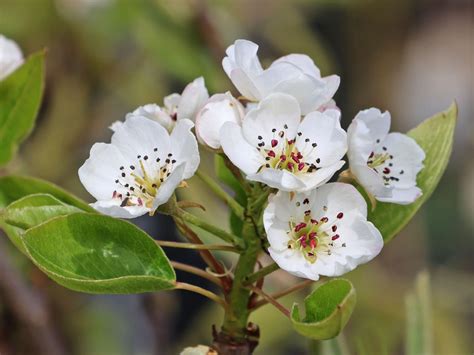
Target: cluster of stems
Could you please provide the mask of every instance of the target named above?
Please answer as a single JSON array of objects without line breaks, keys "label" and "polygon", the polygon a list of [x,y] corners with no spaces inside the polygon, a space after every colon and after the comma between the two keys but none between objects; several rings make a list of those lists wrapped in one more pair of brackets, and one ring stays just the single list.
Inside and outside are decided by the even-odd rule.
[{"label": "cluster of stems", "polygon": [[[246,181],[226,157],[226,166],[240,182],[246,193],[247,204],[242,206],[216,182],[200,170],[197,174],[215,195],[224,201],[230,209],[242,222],[242,232],[237,236],[186,211],[186,207],[203,207],[193,202],[172,200],[160,210],[164,213],[172,216],[179,231],[190,243],[163,241],[156,241],[160,246],[193,249],[200,254],[207,266],[205,270],[189,265],[172,261],[173,268],[200,276],[218,286],[220,295],[196,285],[177,281],[176,288],[198,293],[210,299],[224,308],[224,318],[220,331],[214,330],[214,347],[222,353],[251,353],[258,342],[258,327],[248,322],[251,312],[267,304],[271,304],[287,317],[291,316],[288,309],[278,302],[279,298],[309,286],[314,281],[308,280],[269,295],[263,290],[264,278],[280,268],[274,263],[262,267],[259,258],[265,251],[266,238],[262,220],[262,214],[271,190],[262,184]],[[239,254],[235,268],[229,270],[214,255],[215,250]],[[209,233],[222,240],[223,244],[204,244],[196,232],[188,226],[194,226]]]}]

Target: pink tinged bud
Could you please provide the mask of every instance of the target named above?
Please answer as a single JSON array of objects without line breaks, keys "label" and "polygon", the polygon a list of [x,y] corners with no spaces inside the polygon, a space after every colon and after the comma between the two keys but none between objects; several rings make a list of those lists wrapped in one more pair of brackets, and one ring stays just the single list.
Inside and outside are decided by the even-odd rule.
[{"label": "pink tinged bud", "polygon": [[299,232],[299,231],[307,226],[307,224],[303,222],[295,226],[294,230],[295,232]]},{"label": "pink tinged bud", "polygon": [[305,167],[305,163],[302,162],[298,164],[298,170],[300,171]]},{"label": "pink tinged bud", "polygon": [[275,156],[275,152],[271,150],[271,151],[268,152],[267,155],[274,158]]},{"label": "pink tinged bud", "polygon": [[277,146],[278,145],[278,141],[276,139],[272,139],[271,141],[271,145],[273,148]]},{"label": "pink tinged bud", "polygon": [[338,239],[340,236],[337,234],[335,235],[331,238],[332,241],[333,239],[333,241]]}]

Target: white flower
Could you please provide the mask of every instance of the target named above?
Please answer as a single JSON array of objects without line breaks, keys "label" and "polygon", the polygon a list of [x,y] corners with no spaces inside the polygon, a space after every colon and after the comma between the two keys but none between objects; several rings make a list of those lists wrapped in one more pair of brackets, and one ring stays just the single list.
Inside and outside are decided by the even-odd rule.
[{"label": "white flower", "polygon": [[4,79],[14,71],[21,65],[23,64],[24,60],[22,52],[18,45],[13,41],[0,34],[0,80]]},{"label": "white flower", "polygon": [[191,131],[193,124],[189,119],[179,119],[171,135],[158,123],[140,116],[130,116],[125,121],[114,133],[110,144],[97,143],[92,147],[89,158],[79,170],[79,178],[89,193],[98,200],[92,206],[100,212],[116,217],[125,218],[133,218],[147,213],[153,213],[157,207],[167,202],[175,190],[184,180],[189,178],[195,173],[200,161],[197,142]]},{"label": "white flower", "polygon": [[391,117],[389,112],[382,112],[375,108],[371,108],[358,113],[349,127],[348,132],[348,142],[349,146],[348,155],[351,172],[362,186],[379,201],[403,204],[413,203],[422,193],[421,189],[416,186],[416,176],[423,167],[422,163],[425,158],[425,153],[413,139],[401,133],[389,133]]},{"label": "white flower", "polygon": [[319,70],[311,58],[302,54],[292,54],[282,57],[271,64],[269,68],[263,70],[257,55],[258,45],[250,41],[244,40],[237,40],[234,44],[228,47],[226,51],[227,56],[222,60],[223,67],[229,78],[244,97],[251,101],[260,101],[272,93],[286,93],[296,98],[300,105],[303,115],[316,110],[330,101],[338,88],[340,80],[338,76],[334,75],[322,78]]},{"label": "white flower", "polygon": [[196,118],[196,132],[198,140],[212,149],[217,150],[221,148],[219,132],[225,122],[233,122],[240,125],[244,114],[244,106],[228,92],[224,94],[216,94],[211,97],[198,114]]},{"label": "white flower", "polygon": [[[209,97],[208,91],[205,85],[203,77],[199,77],[185,87],[182,94],[174,93],[164,98],[164,107],[154,104],[149,104],[139,107],[125,117],[137,116],[141,116],[158,122],[170,132],[172,131],[175,126],[177,121],[181,119],[189,119],[194,121],[197,114]],[[111,131],[115,131],[123,122],[117,121],[110,126]]]},{"label": "white flower", "polygon": [[316,111],[306,115],[302,121],[298,103],[293,97],[285,94],[272,94],[260,102],[256,108],[249,111],[245,117],[241,126],[233,122],[226,122],[220,130],[220,139],[224,153],[228,156],[231,161],[247,175],[247,179],[264,183],[272,187],[287,191],[306,191],[321,185],[329,180],[335,172],[341,168],[345,162],[341,160],[347,149],[346,134],[340,125],[340,112],[336,110]]},{"label": "white flower", "polygon": [[264,224],[270,246],[268,250],[274,261],[283,269],[296,276],[314,280],[318,280],[320,275],[329,276],[339,276],[356,268],[359,264],[366,263],[378,255],[383,246],[383,240],[379,231],[372,223],[367,221],[367,206],[365,200],[352,185],[340,183],[330,183],[306,193],[298,193],[293,196],[289,193],[280,191],[270,198],[270,202],[264,212]]}]

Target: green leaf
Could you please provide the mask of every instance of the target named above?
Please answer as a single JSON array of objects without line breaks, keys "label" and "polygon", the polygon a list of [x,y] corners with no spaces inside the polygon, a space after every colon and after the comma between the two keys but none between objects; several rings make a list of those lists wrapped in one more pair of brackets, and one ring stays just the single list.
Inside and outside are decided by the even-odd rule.
[{"label": "green leaf", "polygon": [[424,354],[433,354],[432,322],[431,317],[431,300],[430,293],[429,276],[427,272],[422,272],[417,276],[415,290],[409,293],[406,297],[406,343],[405,354],[409,355]]},{"label": "green leaf", "polygon": [[339,334],[349,320],[356,302],[356,292],[351,282],[345,279],[332,279],[319,287],[310,294],[305,300],[306,316],[301,320],[298,304],[294,304],[291,313],[291,319],[294,329],[302,335],[312,339],[321,340],[331,339]]},{"label": "green leaf", "polygon": [[24,232],[28,229],[44,222],[54,217],[80,212],[82,211],[76,207],[67,205],[49,194],[33,194],[20,199],[10,204],[1,215],[0,225],[17,248],[26,254],[21,238]]},{"label": "green leaf", "polygon": [[44,52],[39,52],[29,57],[27,61],[18,69],[4,80],[0,81],[0,166],[5,164],[10,160],[17,149],[19,144],[26,138],[33,129],[35,118],[38,112],[40,106],[44,85]]},{"label": "green leaf", "polygon": [[63,286],[76,291],[91,293],[126,294],[157,291],[174,288],[176,279],[175,273],[162,249],[144,232],[132,224],[125,221],[98,214],[80,213],[54,218],[42,224],[27,230],[22,239],[28,254],[36,265],[54,280]]},{"label": "green leaf", "polygon": [[88,212],[94,212],[93,208],[83,201],[72,195],[58,186],[44,180],[31,177],[10,175],[8,176],[0,177],[0,208],[5,207],[11,203],[23,197],[33,194],[43,193],[52,195],[66,204],[74,206]]},{"label": "green leaf", "polygon": [[454,102],[447,111],[438,114],[426,120],[417,127],[408,132],[409,136],[416,140],[416,141],[424,151],[426,155],[423,170],[418,174],[417,183],[423,192],[423,195],[410,205],[400,205],[388,203],[377,202],[375,210],[369,212],[368,219],[373,222],[382,234],[385,242],[390,241],[412,218],[425,201],[430,197],[438,184],[447,166],[452,149],[453,139],[457,116],[457,107]]}]

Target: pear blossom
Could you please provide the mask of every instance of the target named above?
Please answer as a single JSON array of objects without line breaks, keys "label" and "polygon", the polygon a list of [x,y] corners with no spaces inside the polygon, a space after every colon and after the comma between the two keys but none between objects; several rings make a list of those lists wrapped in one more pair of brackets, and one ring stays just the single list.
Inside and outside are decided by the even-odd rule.
[{"label": "pear blossom", "polygon": [[320,275],[329,276],[339,276],[354,269],[359,265],[369,261],[379,254],[383,246],[383,240],[381,234],[375,226],[367,220],[367,206],[365,200],[352,185],[341,183],[329,183],[309,192],[293,194],[281,191],[270,197],[269,203],[264,212],[264,225],[270,246],[268,250],[274,261],[283,269],[296,276],[313,280],[318,280]]},{"label": "pear blossom", "polygon": [[371,108],[357,113],[348,130],[348,142],[349,146],[348,155],[350,170],[360,184],[378,201],[402,204],[410,204],[423,194],[421,190],[416,184],[416,176],[423,167],[423,162],[425,154],[415,140],[401,133],[389,133],[391,118],[389,111],[382,113],[379,109]]},{"label": "pear blossom", "polygon": [[17,69],[17,68],[23,64],[24,58],[21,50],[19,46],[13,41],[0,34],[0,80],[4,79]]},{"label": "pear blossom", "polygon": [[238,39],[226,51],[227,56],[223,59],[222,63],[224,70],[235,86],[244,97],[251,101],[260,101],[272,93],[285,93],[294,96],[300,104],[302,115],[316,110],[329,102],[339,87],[340,79],[337,75],[322,77],[320,71],[311,58],[302,54],[291,54],[280,58],[273,62],[267,69],[263,69],[257,55],[258,45],[250,41]]},{"label": "pear blossom", "polygon": [[117,129],[112,136],[111,143],[97,143],[92,147],[89,158],[79,170],[79,177],[82,183],[89,193],[98,200],[91,205],[96,209],[105,214],[121,218],[134,218],[147,213],[153,214],[157,207],[167,202],[177,187],[183,185],[183,181],[193,176],[199,164],[200,160],[196,138],[191,131],[194,124],[189,119],[180,119],[171,134],[158,123],[154,121],[141,116],[130,116]]},{"label": "pear blossom", "polygon": [[219,132],[225,122],[233,122],[239,125],[241,124],[245,110],[242,104],[231,95],[229,91],[223,94],[216,94],[211,97],[199,112],[196,118],[196,132],[198,140],[203,144],[215,150],[219,150],[221,148]]},{"label": "pear blossom", "polygon": [[[195,120],[197,114],[209,97],[208,91],[205,85],[203,77],[199,77],[185,87],[182,94],[173,93],[164,98],[164,107],[154,104],[149,104],[139,107],[125,117],[136,116],[141,116],[158,122],[170,132],[172,131],[175,126],[177,121],[181,119],[186,119]],[[123,122],[117,121],[110,126],[111,131],[115,131]]]},{"label": "pear blossom", "polygon": [[246,174],[248,180],[261,182],[278,189],[286,191],[304,191],[312,189],[325,183],[344,165],[343,157],[347,149],[346,134],[340,125],[340,111],[329,109],[323,112],[315,111],[308,114],[301,121],[301,113],[299,105],[295,98],[287,94],[275,93],[262,100],[257,107],[249,111],[243,119],[242,125],[232,122],[225,122],[220,131],[220,140],[224,152],[231,161]]}]

